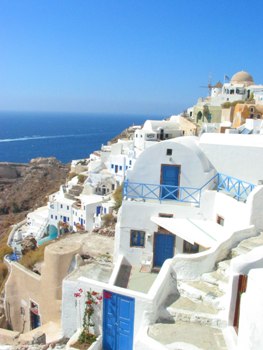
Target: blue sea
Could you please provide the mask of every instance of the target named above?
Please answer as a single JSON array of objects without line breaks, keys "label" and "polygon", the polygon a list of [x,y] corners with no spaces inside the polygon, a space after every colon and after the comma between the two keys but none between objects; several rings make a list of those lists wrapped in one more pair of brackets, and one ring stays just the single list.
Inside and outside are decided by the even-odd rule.
[{"label": "blue sea", "polygon": [[146,119],[161,119],[161,117],[125,115],[95,114],[64,113],[0,112],[0,162],[28,162],[33,158],[54,156],[63,163],[67,163],[74,159],[78,159],[87,158],[92,152],[101,148],[102,144],[107,144],[107,142],[126,128],[132,125],[142,125]]}]

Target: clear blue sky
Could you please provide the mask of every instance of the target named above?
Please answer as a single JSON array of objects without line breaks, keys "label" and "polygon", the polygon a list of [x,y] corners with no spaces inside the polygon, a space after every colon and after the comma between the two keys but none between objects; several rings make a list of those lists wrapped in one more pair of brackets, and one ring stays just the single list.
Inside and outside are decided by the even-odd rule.
[{"label": "clear blue sky", "polygon": [[217,1],[197,0],[6,0],[0,0],[0,110],[23,110],[99,112],[170,115],[181,111],[186,107],[194,104],[199,96],[206,95],[207,91],[199,87],[208,83],[208,76],[212,74],[212,82],[223,81],[224,73],[231,77],[238,70],[246,70],[253,76],[256,83],[263,83],[263,51],[262,0],[221,0]]}]

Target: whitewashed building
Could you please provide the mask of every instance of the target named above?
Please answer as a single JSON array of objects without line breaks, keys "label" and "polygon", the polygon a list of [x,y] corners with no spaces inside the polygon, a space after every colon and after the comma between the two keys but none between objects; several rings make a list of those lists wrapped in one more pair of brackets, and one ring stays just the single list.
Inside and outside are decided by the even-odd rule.
[{"label": "whitewashed building", "polygon": [[[229,141],[222,147],[216,147],[218,141],[212,137],[199,140],[195,137],[178,138],[158,143],[142,152],[132,170],[128,171],[124,189],[124,200],[118,216],[115,240],[115,267],[107,282],[83,277],[64,281],[63,290],[63,313],[62,320],[65,333],[70,336],[77,327],[77,322],[72,315],[77,316],[73,301],[69,304],[69,297],[77,288],[90,289],[102,293],[104,301],[102,322],[100,331],[103,335],[103,345],[110,348],[116,340],[124,349],[169,349],[148,335],[157,320],[164,319],[164,323],[158,323],[157,327],[166,327],[168,318],[165,304],[172,298],[180,298],[185,283],[201,285],[200,279],[208,272],[212,274],[218,263],[226,258],[243,239],[251,240],[263,227],[262,211],[263,191],[262,186],[257,186],[261,177],[260,166],[255,170],[250,166],[250,162],[259,162],[263,155],[263,144],[253,135],[250,143],[244,143],[241,135],[229,135]],[[249,286],[256,283],[252,270],[256,267],[262,267],[261,259],[253,250],[248,261],[243,255],[238,266],[234,258],[229,273],[229,281],[224,288],[224,299],[220,300],[220,309],[216,315],[196,315],[196,320],[204,318],[208,326],[217,324],[218,329],[233,328],[236,308],[232,307],[236,302],[238,276],[245,271],[248,273],[248,295],[246,303],[256,310],[251,298],[255,295]],[[251,313],[244,312],[241,300],[240,328],[253,327],[247,332],[223,336],[224,341],[248,344],[255,332],[259,333],[259,329]],[[124,305],[119,308],[126,316],[125,331],[120,325],[124,322],[121,315],[115,309],[117,305]],[[247,158],[240,164],[241,154],[245,154],[250,151],[252,159]],[[254,349],[262,343],[257,339],[254,346],[247,349]],[[193,293],[193,288],[187,287],[186,293]],[[114,318],[114,324],[109,315],[109,307]],[[257,321],[261,322],[262,317],[258,316]],[[240,178],[235,177],[240,170]],[[235,136],[241,136],[238,142]],[[243,254],[244,248],[238,248]],[[160,272],[153,275],[151,271]]]}]

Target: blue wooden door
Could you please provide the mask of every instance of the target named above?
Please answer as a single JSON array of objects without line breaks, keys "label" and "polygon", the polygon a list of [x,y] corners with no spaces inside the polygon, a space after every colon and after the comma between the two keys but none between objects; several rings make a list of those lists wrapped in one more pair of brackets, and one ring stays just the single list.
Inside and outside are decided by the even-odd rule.
[{"label": "blue wooden door", "polygon": [[174,257],[174,253],[175,235],[171,234],[169,234],[155,233],[154,240],[154,267],[161,267],[165,260]]},{"label": "blue wooden door", "polygon": [[134,299],[129,297],[123,296],[112,292],[104,291],[103,296],[103,350],[133,350],[133,338],[134,316]]},{"label": "blue wooden door", "polygon": [[178,188],[174,186],[179,186],[180,165],[168,165],[162,164],[161,167],[161,186],[162,184],[161,191],[161,198],[164,199],[177,199],[178,197]]}]

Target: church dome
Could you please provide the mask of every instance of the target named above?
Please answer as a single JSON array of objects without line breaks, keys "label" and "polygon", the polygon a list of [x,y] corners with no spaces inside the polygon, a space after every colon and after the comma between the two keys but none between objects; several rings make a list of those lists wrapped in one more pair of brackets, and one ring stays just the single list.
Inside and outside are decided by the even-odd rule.
[{"label": "church dome", "polygon": [[248,72],[244,71],[240,71],[233,75],[231,81],[232,84],[245,84],[247,86],[254,84],[254,82],[253,78]]}]

